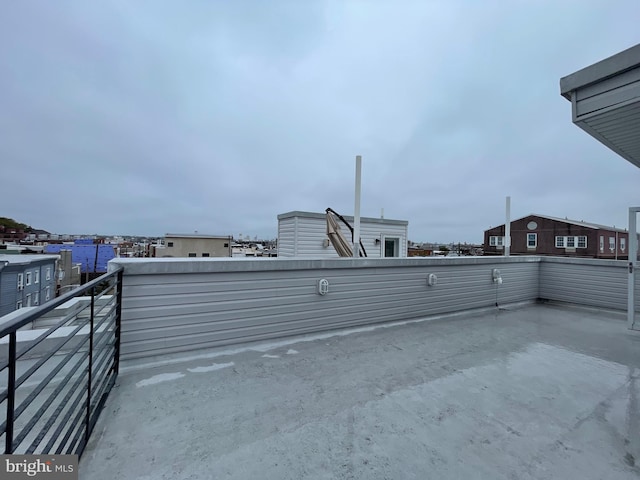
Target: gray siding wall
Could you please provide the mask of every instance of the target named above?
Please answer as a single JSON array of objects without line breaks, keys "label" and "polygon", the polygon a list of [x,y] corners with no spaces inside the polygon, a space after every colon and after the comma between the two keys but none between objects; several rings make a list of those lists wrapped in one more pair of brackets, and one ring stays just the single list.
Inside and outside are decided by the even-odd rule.
[{"label": "gray siding wall", "polygon": [[14,270],[10,270],[6,269],[0,270],[0,316],[5,315],[15,310],[17,299],[17,276],[18,272]]},{"label": "gray siding wall", "polygon": [[604,80],[589,86],[580,88],[576,92],[576,101],[575,120],[583,116],[606,108],[624,103],[640,97],[640,68],[636,68],[626,72]]},{"label": "gray siding wall", "polygon": [[[490,258],[486,258],[289,260],[277,259],[247,260],[210,260],[118,259],[110,262],[110,269],[120,264],[125,267],[122,315],[122,354],[124,358],[134,358],[195,349],[380,322],[411,319],[486,307],[517,302],[535,301],[539,295],[539,257]],[[322,296],[317,294],[317,283],[322,277],[329,281],[329,294]],[[492,268],[500,268],[503,280],[502,286],[492,282]],[[436,273],[438,284],[429,288],[426,281],[429,273]]]},{"label": "gray siding wall", "polygon": [[295,256],[295,250],[296,228],[297,218],[287,218],[285,219],[279,220],[278,225],[277,252],[278,257],[291,257]]},{"label": "gray siding wall", "polygon": [[[10,264],[0,271],[0,316],[5,315],[15,310],[18,301],[23,301],[23,307],[27,306],[28,297],[30,294],[31,302],[31,306],[36,306],[36,294],[39,294],[39,300],[38,305],[46,304],[46,291],[49,286],[50,300],[54,299],[56,294],[55,264],[55,260],[43,260],[41,261],[34,261],[28,264]],[[19,273],[23,274],[23,290],[18,290],[17,278]],[[31,272],[31,284],[27,286],[27,273]],[[36,271],[39,271],[39,282],[35,283]],[[46,274],[47,268],[50,268],[50,277],[47,281]]]},{"label": "gray siding wall", "polygon": [[545,257],[540,264],[540,297],[544,299],[571,303],[594,307],[626,310],[627,304],[627,295],[628,273],[626,261]]},{"label": "gray siding wall", "polygon": [[[303,217],[290,217],[279,220],[278,237],[278,257],[305,257],[328,258],[338,258],[338,255],[332,245],[324,247],[324,241],[327,237],[326,232],[326,222],[325,218]],[[400,238],[400,257],[407,257],[407,225],[372,223],[361,220],[361,238],[365,249],[369,258],[377,258],[381,257],[384,236]],[[351,233],[345,225],[339,222],[341,230],[346,239],[351,241]],[[381,240],[379,244],[374,243],[376,239]]]}]

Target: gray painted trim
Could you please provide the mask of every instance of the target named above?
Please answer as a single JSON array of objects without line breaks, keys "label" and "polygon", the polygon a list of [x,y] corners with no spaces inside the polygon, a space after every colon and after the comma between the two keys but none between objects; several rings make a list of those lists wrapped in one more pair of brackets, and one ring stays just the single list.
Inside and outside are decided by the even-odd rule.
[{"label": "gray painted trim", "polygon": [[[277,215],[278,220],[295,217],[308,218],[315,218],[326,219],[326,214],[322,213],[298,211],[293,211]],[[408,225],[409,222],[405,220],[400,220],[386,219],[367,217],[360,217],[361,222],[365,221],[365,222],[382,224],[393,225]],[[348,222],[353,222],[354,216],[342,215]]]},{"label": "gray painted trim", "polygon": [[[385,268],[466,265],[493,265],[529,263],[539,263],[542,257],[536,256],[518,256],[512,257],[486,256],[481,257],[423,257],[401,258],[362,258],[358,259],[348,258],[314,259],[297,258],[293,259],[279,258],[265,258],[256,260],[249,258],[118,258],[108,261],[108,273],[122,266],[125,270],[125,275],[143,275],[174,274],[271,271],[316,270],[342,268]],[[603,262],[609,260],[593,260]]]},{"label": "gray painted trim", "polygon": [[598,82],[636,67],[640,65],[640,44],[638,44],[596,63],[575,72],[560,79],[560,85],[561,95],[571,101],[571,92],[582,87]]}]

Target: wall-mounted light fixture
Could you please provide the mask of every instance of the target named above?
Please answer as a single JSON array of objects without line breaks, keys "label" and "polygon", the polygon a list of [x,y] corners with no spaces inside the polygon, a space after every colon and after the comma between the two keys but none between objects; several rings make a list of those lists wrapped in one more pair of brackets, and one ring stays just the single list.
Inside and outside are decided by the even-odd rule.
[{"label": "wall-mounted light fixture", "polygon": [[379,238],[375,238],[377,239],[374,239],[374,243],[375,245],[379,245],[381,243]]},{"label": "wall-mounted light fixture", "polygon": [[427,285],[430,286],[435,286],[437,283],[437,276],[434,274],[432,273],[428,275],[427,280]]},{"label": "wall-mounted light fixture", "polygon": [[500,270],[498,269],[492,269],[492,281],[500,286],[503,282]]},{"label": "wall-mounted light fixture", "polygon": [[329,284],[328,280],[324,279],[320,279],[318,282],[318,294],[323,296],[327,294],[329,290]]}]

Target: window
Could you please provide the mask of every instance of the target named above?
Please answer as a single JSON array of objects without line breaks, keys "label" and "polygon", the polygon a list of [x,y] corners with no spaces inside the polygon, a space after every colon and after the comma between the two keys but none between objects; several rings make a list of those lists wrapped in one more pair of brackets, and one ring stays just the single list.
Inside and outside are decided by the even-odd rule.
[{"label": "window", "polygon": [[625,251],[626,245],[626,238],[620,238],[620,249],[623,253]]},{"label": "window", "polygon": [[27,286],[31,285],[32,281],[32,272],[28,271],[30,272],[26,272],[26,286]]},{"label": "window", "polygon": [[35,292],[34,295],[34,305],[39,305],[40,292]]},{"label": "window", "polygon": [[565,237],[561,236],[556,236],[555,239],[555,244],[556,248],[564,248],[565,246]]},{"label": "window", "polygon": [[528,235],[527,233],[527,248],[536,248],[537,244],[537,234],[533,233],[529,233]]},{"label": "window", "polygon": [[48,301],[50,298],[50,288],[48,285],[45,290],[45,301]]},{"label": "window", "polygon": [[399,257],[399,238],[395,238],[385,237],[384,240],[384,257]]},{"label": "window", "polygon": [[18,301],[17,301],[16,305],[16,309],[18,309],[22,308],[23,304],[22,306],[22,301],[20,300]]},{"label": "window", "polygon": [[599,240],[600,248],[600,252],[603,252],[604,250],[604,236],[601,235]]},{"label": "window", "polygon": [[576,237],[570,236],[568,237],[566,237],[566,247],[569,248],[575,248],[575,243]]},{"label": "window", "polygon": [[23,273],[18,273],[17,276],[17,286],[18,290],[22,290],[24,287]]},{"label": "window", "polygon": [[40,271],[38,268],[34,273],[34,282],[35,284],[39,284],[40,276]]},{"label": "window", "polygon": [[202,257],[210,257],[210,254],[208,253],[202,253]]},{"label": "window", "polygon": [[26,306],[29,307],[31,306],[31,299],[32,295],[31,294],[27,294],[26,297]]},{"label": "window", "polygon": [[224,247],[222,248],[228,248],[229,246],[229,244],[228,243],[224,243]]},{"label": "window", "polygon": [[587,246],[587,237],[585,236],[578,236],[578,240],[577,247],[580,248],[586,248]]},{"label": "window", "polygon": [[197,256],[196,253],[188,253],[188,257],[195,257]]},{"label": "window", "polygon": [[492,246],[503,246],[504,244],[504,237],[500,236],[490,236],[489,239],[489,245]]},{"label": "window", "polygon": [[616,246],[615,237],[609,237],[609,248],[611,252],[614,252]]},{"label": "window", "polygon": [[51,268],[50,266],[46,268],[45,280],[50,280],[51,278]]},{"label": "window", "polygon": [[167,247],[172,247],[174,246],[174,242],[167,242]]}]

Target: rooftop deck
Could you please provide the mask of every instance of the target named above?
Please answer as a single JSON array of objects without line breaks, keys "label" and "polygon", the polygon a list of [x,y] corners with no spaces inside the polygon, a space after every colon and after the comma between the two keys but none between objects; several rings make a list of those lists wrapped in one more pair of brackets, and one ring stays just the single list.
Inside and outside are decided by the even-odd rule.
[{"label": "rooftop deck", "polygon": [[80,462],[80,479],[199,479],[204,478],[259,479],[369,479],[526,478],[637,479],[640,471],[640,332],[629,331],[623,315],[604,311],[530,304],[516,309],[491,309],[421,321],[389,323],[246,344],[124,361],[117,381]]}]

